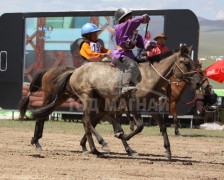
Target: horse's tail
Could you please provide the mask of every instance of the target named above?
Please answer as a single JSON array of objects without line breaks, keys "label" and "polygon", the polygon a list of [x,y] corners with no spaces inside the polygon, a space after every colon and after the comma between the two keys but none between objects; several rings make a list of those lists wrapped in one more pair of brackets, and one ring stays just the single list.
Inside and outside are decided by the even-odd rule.
[{"label": "horse's tail", "polygon": [[65,100],[65,95],[64,97],[68,84],[69,80],[74,71],[74,68],[73,70],[62,73],[58,79],[53,96],[54,98],[48,102],[48,104],[39,108],[35,110],[31,110],[32,114],[32,117],[35,119],[44,120],[58,107],[63,103],[61,102],[63,102],[69,98],[68,95],[66,99]]},{"label": "horse's tail", "polygon": [[31,93],[39,91],[42,85],[42,79],[44,75],[47,71],[48,70],[43,70],[41,71],[35,75],[31,83],[30,84],[29,89],[29,93],[25,96],[19,101],[19,109],[18,107],[20,114],[20,120],[24,120],[26,111],[27,111],[28,103],[29,105],[30,97]]}]

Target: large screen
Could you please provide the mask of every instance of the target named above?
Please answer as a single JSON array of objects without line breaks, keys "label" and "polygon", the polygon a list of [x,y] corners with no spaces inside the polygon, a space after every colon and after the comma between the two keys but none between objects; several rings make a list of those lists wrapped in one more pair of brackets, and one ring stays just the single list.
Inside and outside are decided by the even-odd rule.
[{"label": "large screen", "polygon": [[[79,48],[77,41],[81,36],[81,28],[85,23],[90,22],[95,24],[103,30],[99,32],[99,37],[103,42],[105,47],[112,51],[116,46],[114,39],[114,30],[115,22],[113,16],[84,16],[82,17],[76,16],[74,17],[29,17],[25,18],[25,23],[24,40],[25,44],[24,51],[24,65],[25,63],[24,72],[23,95],[27,95],[30,82],[31,82],[35,74],[36,73],[43,69],[47,69],[51,67],[55,67],[63,65],[78,67],[81,66],[82,60],[79,54]],[[164,16],[160,15],[149,16],[151,19],[149,25],[144,24],[140,25],[138,29],[138,33],[147,38],[152,40],[160,32],[164,32]],[[41,91],[31,96],[30,101],[30,106],[41,106],[43,98]],[[69,101],[63,104],[62,107],[69,107],[69,110],[74,111],[74,107],[79,108],[79,104],[75,102],[70,98]],[[134,49],[134,51],[137,56],[137,49]]]}]

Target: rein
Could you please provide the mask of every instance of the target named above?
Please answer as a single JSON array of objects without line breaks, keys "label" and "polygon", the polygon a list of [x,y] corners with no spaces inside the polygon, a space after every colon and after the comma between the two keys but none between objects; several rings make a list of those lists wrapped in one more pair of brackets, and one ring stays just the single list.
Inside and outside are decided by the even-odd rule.
[{"label": "rein", "polygon": [[[184,72],[176,62],[177,57],[176,59],[174,54],[174,63],[172,67],[168,73],[167,73],[165,77],[159,73],[155,67],[150,63],[151,66],[156,73],[164,80],[168,82],[169,85],[170,83],[170,79],[165,78],[171,73],[171,72],[174,68],[175,65],[178,69],[179,69],[183,76],[184,77],[180,79],[183,80],[185,80],[188,84],[189,82],[187,79],[186,81],[188,75],[189,76],[190,76],[196,73],[198,73],[198,72],[197,70],[188,72]],[[186,76],[186,79],[185,78]]]},{"label": "rein", "polygon": [[185,102],[181,99],[180,99],[182,103],[187,104],[187,105],[192,104],[198,99],[199,95],[196,94],[194,99],[193,100],[189,102]]},{"label": "rein", "polygon": [[165,77],[162,76],[152,64],[150,64],[154,71],[163,79],[169,83],[167,84],[170,84],[170,80],[165,78]]},{"label": "rein", "polygon": [[[178,65],[176,63],[175,54],[174,56],[174,63],[172,67],[171,69],[170,67],[170,70],[166,75],[165,77],[159,73],[155,67],[154,68],[153,64],[150,63],[151,66],[156,73],[169,84],[170,84],[171,80],[170,82],[170,79],[166,79],[166,78],[171,72],[174,67],[174,65]],[[181,72],[182,72],[182,71],[181,70]]]},{"label": "rein", "polygon": [[188,72],[183,72],[183,71],[179,66],[179,65],[175,63],[176,65],[183,75],[192,75],[196,73],[198,73],[198,71],[196,70]]}]

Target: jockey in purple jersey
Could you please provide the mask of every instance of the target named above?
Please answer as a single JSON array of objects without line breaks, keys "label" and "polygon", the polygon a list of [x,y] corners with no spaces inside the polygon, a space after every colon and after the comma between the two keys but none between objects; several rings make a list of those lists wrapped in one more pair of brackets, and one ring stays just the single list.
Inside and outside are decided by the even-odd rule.
[{"label": "jockey in purple jersey", "polygon": [[119,8],[115,13],[115,19],[118,23],[115,27],[115,38],[117,46],[117,47],[113,52],[111,56],[112,61],[119,69],[123,71],[122,86],[122,94],[126,94],[128,91],[132,90],[136,90],[136,83],[138,82],[137,79],[139,77],[140,73],[137,62],[135,60],[135,56],[132,50],[135,46],[142,49],[151,50],[155,45],[155,43],[148,40],[143,37],[139,34],[138,33],[137,29],[140,24],[145,24],[149,23],[150,19],[150,17],[146,14],[132,19],[132,12],[130,9],[126,8]]}]

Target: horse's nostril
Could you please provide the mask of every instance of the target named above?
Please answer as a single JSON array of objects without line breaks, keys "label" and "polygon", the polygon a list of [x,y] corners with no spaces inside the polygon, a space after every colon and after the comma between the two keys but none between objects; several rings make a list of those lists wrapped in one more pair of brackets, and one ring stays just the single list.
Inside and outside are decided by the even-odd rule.
[{"label": "horse's nostril", "polygon": [[196,83],[196,89],[200,89],[201,85],[201,83]]}]

